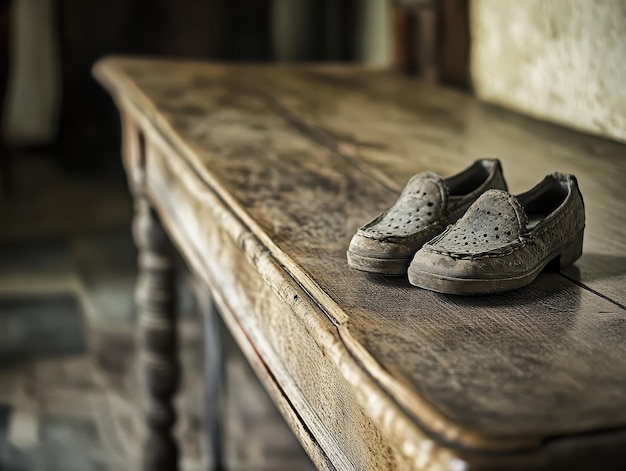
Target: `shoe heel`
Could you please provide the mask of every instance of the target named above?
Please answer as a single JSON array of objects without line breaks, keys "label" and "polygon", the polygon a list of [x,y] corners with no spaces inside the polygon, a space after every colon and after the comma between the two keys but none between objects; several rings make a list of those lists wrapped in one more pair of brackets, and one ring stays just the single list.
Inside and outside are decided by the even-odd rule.
[{"label": "shoe heel", "polygon": [[551,260],[548,263],[544,268],[544,272],[551,272],[555,273],[559,272],[561,268],[565,267],[578,259],[582,255],[583,239],[583,231],[580,231],[572,240],[565,245],[559,254]]},{"label": "shoe heel", "polygon": [[559,257],[559,264],[560,268],[567,266],[576,261],[582,255],[583,247],[583,230],[581,230],[563,249]]}]

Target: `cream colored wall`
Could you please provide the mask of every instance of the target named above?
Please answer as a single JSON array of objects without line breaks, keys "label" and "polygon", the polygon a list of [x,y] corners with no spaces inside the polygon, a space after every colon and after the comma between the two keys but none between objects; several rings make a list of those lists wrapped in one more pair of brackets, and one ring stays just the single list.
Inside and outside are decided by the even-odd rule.
[{"label": "cream colored wall", "polygon": [[482,99],[537,117],[626,142],[626,0],[471,0],[472,53],[471,64],[475,90]]},{"label": "cream colored wall", "polygon": [[55,2],[51,0],[19,0],[13,2],[12,18],[12,46],[9,83],[7,92],[6,115],[4,134],[11,143],[42,144],[49,142],[55,136],[60,92],[60,74],[58,56],[58,46],[56,40],[53,19]]}]

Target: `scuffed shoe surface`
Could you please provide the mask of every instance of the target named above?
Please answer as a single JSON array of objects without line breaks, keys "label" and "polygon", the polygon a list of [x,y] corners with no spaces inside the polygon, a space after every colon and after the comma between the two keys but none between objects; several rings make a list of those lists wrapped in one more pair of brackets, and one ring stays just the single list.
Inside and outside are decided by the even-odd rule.
[{"label": "scuffed shoe surface", "polygon": [[391,275],[404,275],[410,261],[417,250],[425,243],[443,231],[447,225],[457,220],[470,205],[483,193],[490,188],[507,189],[498,160],[485,159],[477,161],[465,171],[446,179],[432,172],[426,172],[415,175],[408,182],[397,201],[388,209],[358,230],[352,239],[348,251],[348,262],[351,267],[368,272]]},{"label": "scuffed shoe surface", "polygon": [[504,191],[494,190],[487,191],[470,207],[463,217],[439,236],[427,243],[416,254],[408,270],[409,281],[414,285],[434,291],[453,294],[485,294],[515,289],[532,282],[551,261],[558,262],[557,267],[573,263],[581,254],[585,219],[583,202],[575,177],[556,173],[548,176],[531,190],[516,197]]}]

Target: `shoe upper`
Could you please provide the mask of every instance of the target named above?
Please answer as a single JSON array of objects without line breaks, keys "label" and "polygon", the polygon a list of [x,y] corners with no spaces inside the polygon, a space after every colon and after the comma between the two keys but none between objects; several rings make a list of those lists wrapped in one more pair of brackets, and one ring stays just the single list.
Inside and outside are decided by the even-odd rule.
[{"label": "shoe upper", "polygon": [[522,243],[522,235],[526,228],[528,219],[518,200],[507,192],[500,190],[488,190],[472,205],[458,222],[451,226],[438,237],[428,242],[422,249],[459,258],[475,258],[508,252],[513,250]]},{"label": "shoe upper", "polygon": [[398,199],[391,207],[359,229],[351,241],[349,251],[366,256],[381,258],[410,258],[425,243],[443,231],[447,225],[457,220],[463,213],[482,193],[491,188],[506,190],[507,186],[502,174],[500,162],[495,159],[485,159],[477,161],[467,169],[452,177],[445,179],[432,172],[425,172],[413,176],[406,185]]},{"label": "shoe upper", "polygon": [[501,190],[490,190],[481,195],[477,200],[458,221],[425,245],[416,254],[411,265],[413,268],[439,275],[457,278],[484,278],[510,276],[526,273],[558,254],[560,249],[583,231],[585,223],[584,205],[575,176],[555,173],[550,175],[526,193],[515,196]]}]

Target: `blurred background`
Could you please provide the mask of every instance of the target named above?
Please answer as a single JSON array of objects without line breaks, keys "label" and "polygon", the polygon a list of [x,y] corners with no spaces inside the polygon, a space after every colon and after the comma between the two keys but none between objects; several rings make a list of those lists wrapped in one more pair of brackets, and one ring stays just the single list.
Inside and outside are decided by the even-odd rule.
[{"label": "blurred background", "polygon": [[[119,156],[120,141],[119,116],[110,98],[91,77],[91,65],[105,54],[132,54],[226,61],[350,62],[390,68],[400,73],[464,90],[482,100],[589,133],[624,142],[626,134],[626,2],[617,0],[178,0],[0,0],[0,268],[0,470],[117,470],[136,468],[139,429],[133,363],[133,296],[136,254],[130,232],[132,206]],[[227,408],[226,455],[232,469],[311,469],[310,463],[258,384],[227,334],[227,387],[233,392]],[[207,460],[203,441],[202,376],[186,374],[178,432],[183,438],[183,469],[203,469]],[[202,326],[196,302],[183,273],[181,305],[185,371],[202,371]]]},{"label": "blurred background", "polygon": [[232,61],[356,61],[377,64],[387,64],[389,53],[389,22],[386,2],[378,0],[317,1],[313,0],[236,1],[214,0],[115,0],[104,2],[89,2],[70,0],[14,0],[5,2],[4,26],[8,41],[5,45],[5,75],[8,68],[8,84],[4,128],[7,141],[18,146],[49,146],[59,163],[69,170],[90,170],[109,163],[111,154],[117,152],[119,142],[112,138],[118,131],[116,112],[108,96],[91,77],[91,65],[105,54],[132,54]]}]

